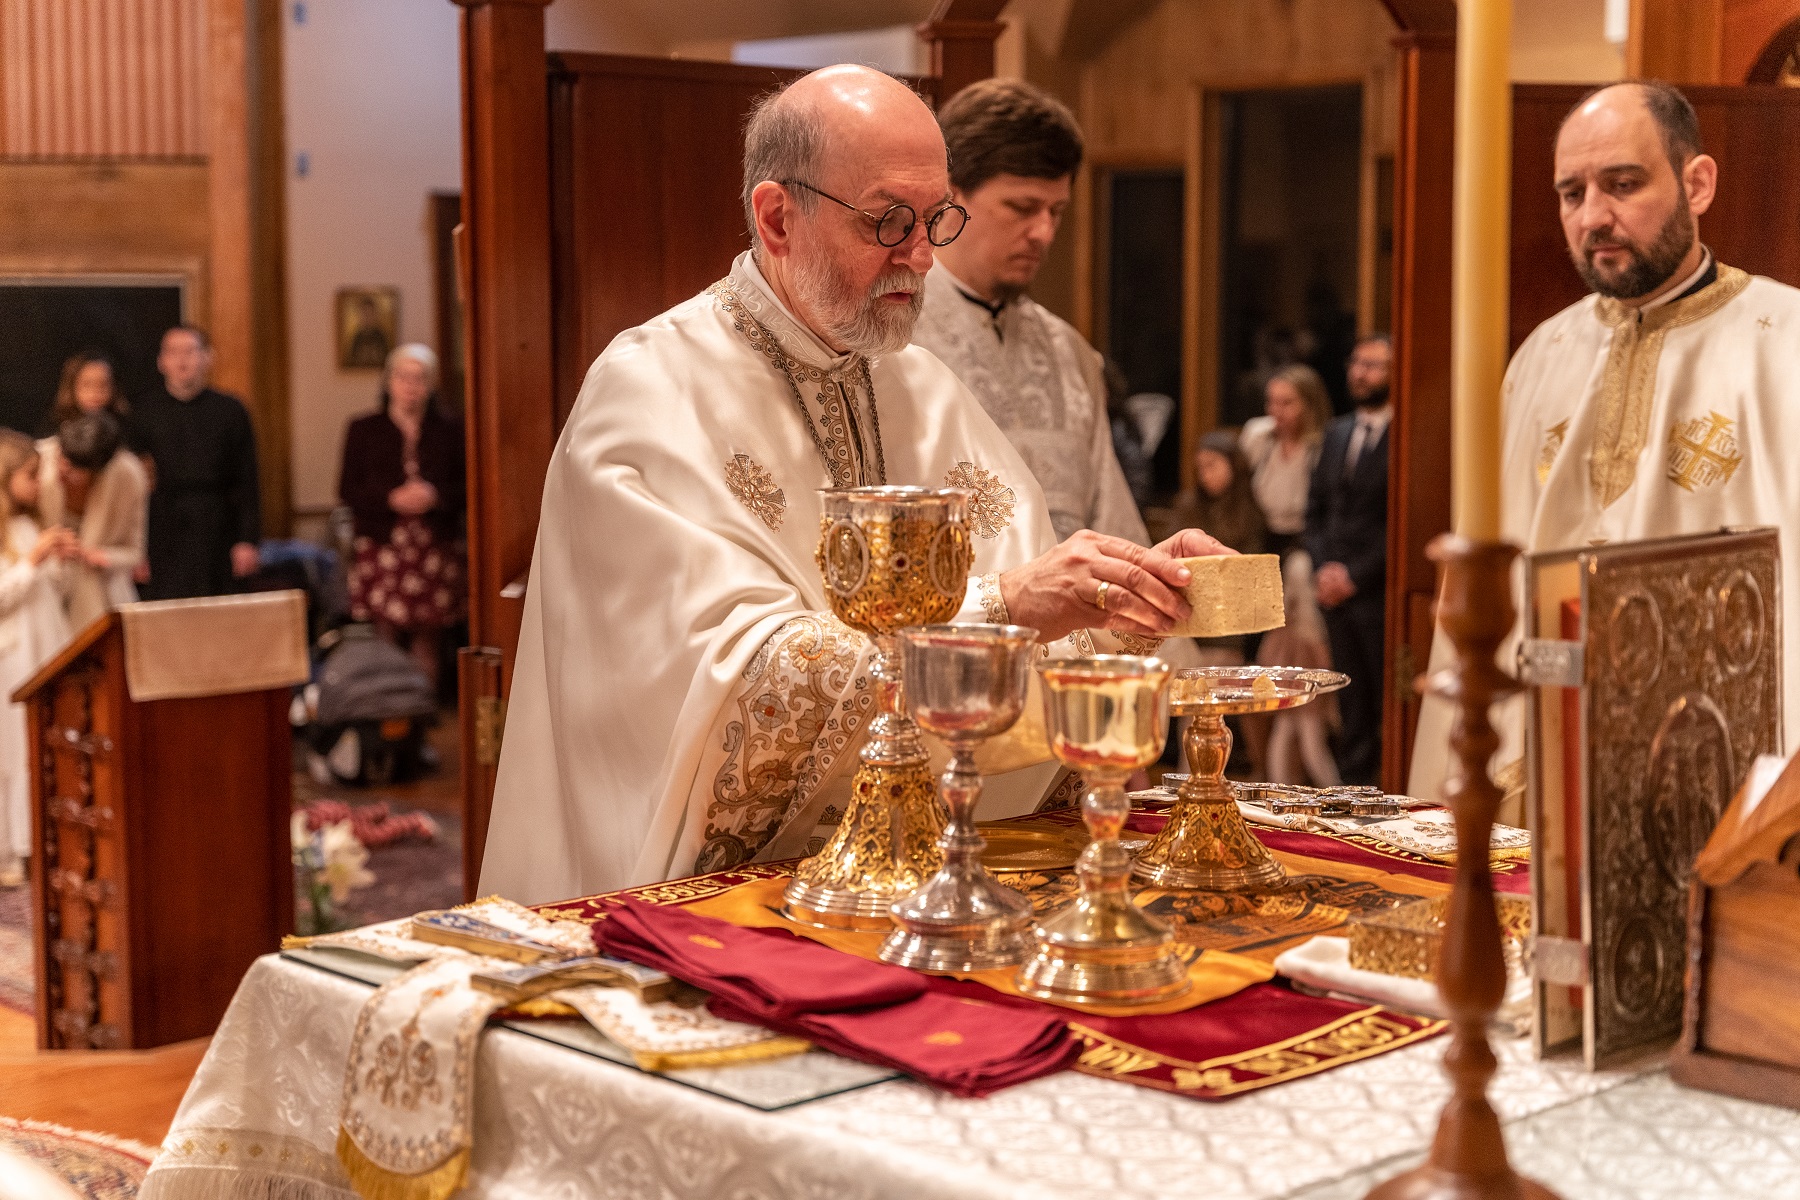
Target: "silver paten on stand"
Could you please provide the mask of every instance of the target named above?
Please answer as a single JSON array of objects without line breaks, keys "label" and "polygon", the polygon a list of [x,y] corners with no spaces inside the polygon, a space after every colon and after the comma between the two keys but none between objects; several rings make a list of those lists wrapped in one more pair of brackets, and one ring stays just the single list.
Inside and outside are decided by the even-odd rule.
[{"label": "silver paten on stand", "polygon": [[1032,912],[1024,896],[996,882],[979,862],[985,840],[977,830],[973,814],[982,786],[974,755],[981,742],[1005,732],[1017,721],[1025,704],[1037,630],[1008,625],[938,625],[904,631],[899,635],[911,714],[919,726],[945,740],[953,756],[939,783],[950,816],[940,843],[945,865],[915,895],[891,906],[897,928],[879,950],[883,961],[926,971],[965,972],[1015,965],[1023,960],[1032,944]]}]

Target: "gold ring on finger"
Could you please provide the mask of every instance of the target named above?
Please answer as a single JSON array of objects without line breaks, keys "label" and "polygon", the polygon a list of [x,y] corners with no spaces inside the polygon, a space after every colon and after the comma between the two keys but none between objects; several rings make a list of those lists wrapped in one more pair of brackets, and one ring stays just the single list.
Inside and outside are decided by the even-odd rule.
[{"label": "gold ring on finger", "polygon": [[1107,597],[1111,582],[1103,580],[1099,582],[1094,602],[1095,606],[1103,611],[1107,611]]}]

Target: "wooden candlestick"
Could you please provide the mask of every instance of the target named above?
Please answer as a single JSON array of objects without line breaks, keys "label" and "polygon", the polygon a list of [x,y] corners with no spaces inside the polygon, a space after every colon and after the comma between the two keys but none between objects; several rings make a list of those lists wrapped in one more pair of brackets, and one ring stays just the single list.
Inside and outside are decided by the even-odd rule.
[{"label": "wooden candlestick", "polygon": [[1444,796],[1454,816],[1457,849],[1455,882],[1447,910],[1436,979],[1453,1027],[1444,1065],[1453,1085],[1426,1163],[1375,1188],[1367,1200],[1556,1200],[1551,1191],[1514,1173],[1507,1159],[1500,1123],[1485,1094],[1498,1065],[1488,1040],[1488,1026],[1503,999],[1506,975],[1491,878],[1489,844],[1501,791],[1490,781],[1487,764],[1500,743],[1488,712],[1493,701],[1519,688],[1496,664],[1495,653],[1512,628],[1511,566],[1519,551],[1510,545],[1445,534],[1434,540],[1427,553],[1440,567],[1438,619],[1455,645],[1457,665],[1430,678],[1430,690],[1457,706],[1450,740],[1454,758]]}]

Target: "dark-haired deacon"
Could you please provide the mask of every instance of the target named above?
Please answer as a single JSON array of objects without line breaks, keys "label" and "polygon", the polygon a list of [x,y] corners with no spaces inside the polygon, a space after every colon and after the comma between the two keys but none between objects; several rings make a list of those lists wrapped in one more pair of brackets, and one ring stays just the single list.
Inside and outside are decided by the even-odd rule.
[{"label": "dark-haired deacon", "polygon": [[950,158],[952,195],[971,215],[962,237],[940,249],[926,282],[925,303],[913,339],[939,356],[971,390],[1018,451],[1042,486],[1058,538],[1084,528],[1148,545],[1146,530],[1112,446],[1101,357],[1073,327],[1025,295],[1057,233],[1083,153],[1082,136],[1071,112],[1053,97],[1021,81],[990,79],[965,87],[938,114]]},{"label": "dark-haired deacon", "polygon": [[[1556,145],[1553,177],[1566,239],[1576,269],[1594,293],[1538,326],[1519,349],[1504,380],[1502,536],[1532,553],[1709,531],[1730,525],[1770,525],[1783,530],[1784,704],[1787,745],[1800,743],[1800,577],[1800,475],[1791,460],[1800,440],[1800,291],[1717,261],[1698,238],[1697,220],[1713,203],[1719,166],[1702,151],[1694,110],[1678,91],[1665,85],[1632,82],[1606,87],[1584,100],[1566,118]],[[1429,787],[1441,773],[1440,751],[1415,757],[1412,787]],[[1420,746],[1427,744],[1426,717],[1421,717]]]},{"label": "dark-haired deacon", "polygon": [[260,533],[260,497],[255,435],[243,402],[209,387],[213,351],[206,333],[195,326],[180,325],[165,332],[156,364],[165,384],[136,404],[134,426],[142,456],[152,461],[154,483],[148,517],[149,582],[140,590],[146,599],[174,599],[224,594],[234,590],[234,581],[257,570]]}]

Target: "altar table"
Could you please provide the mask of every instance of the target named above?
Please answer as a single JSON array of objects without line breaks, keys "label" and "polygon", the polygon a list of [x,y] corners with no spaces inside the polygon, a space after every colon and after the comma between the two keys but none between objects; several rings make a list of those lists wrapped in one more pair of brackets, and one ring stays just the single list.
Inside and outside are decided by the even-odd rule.
[{"label": "altar table", "polygon": [[[501,1027],[487,1033],[478,1057],[470,1200],[549,1200],[594,1197],[645,1200],[1068,1200],[1079,1197],[1160,1200],[1303,1197],[1309,1200],[1351,1200],[1424,1153],[1448,1088],[1440,1070],[1441,1038],[1225,1102],[1209,1103],[1067,1071],[977,1100],[957,1099],[905,1080],[886,1082],[768,1113]],[[1800,1200],[1800,1114],[1677,1088],[1655,1066],[1589,1075],[1576,1063],[1533,1063],[1523,1038],[1496,1042],[1502,1065],[1491,1092],[1518,1167],[1553,1184],[1565,1200],[1723,1200],[1728,1197]],[[237,1195],[214,1167],[279,1165],[297,1197],[355,1200],[334,1157],[342,1079],[353,1023],[370,986],[272,955],[252,966],[193,1081],[145,1187],[146,1198]]]}]

